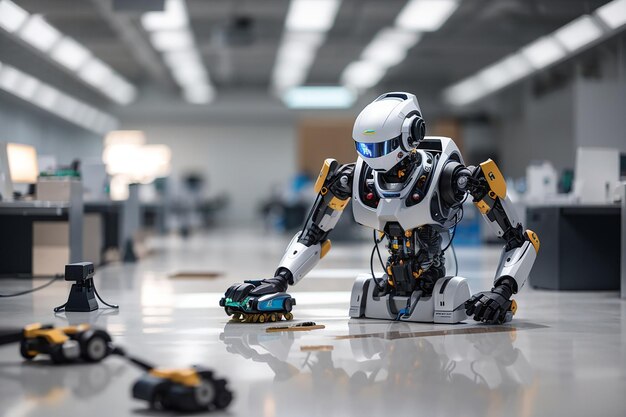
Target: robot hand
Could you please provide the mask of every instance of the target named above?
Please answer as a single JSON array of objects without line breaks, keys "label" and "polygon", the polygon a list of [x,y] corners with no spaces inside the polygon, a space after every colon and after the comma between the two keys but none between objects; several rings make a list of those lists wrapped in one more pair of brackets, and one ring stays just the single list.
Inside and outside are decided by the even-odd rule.
[{"label": "robot hand", "polygon": [[232,315],[234,320],[242,320],[246,322],[254,322],[277,321],[284,317],[287,320],[292,319],[291,308],[296,304],[294,299],[289,295],[285,293],[288,283],[286,278],[280,275],[270,279],[251,281],[246,281],[242,284],[236,284],[230,287],[220,301],[220,306],[224,307],[227,315]]},{"label": "robot hand", "polygon": [[512,292],[509,286],[505,284],[499,284],[490,291],[477,293],[468,300],[465,304],[466,312],[468,316],[474,316],[474,320],[494,324],[501,324],[511,320],[514,312],[515,302],[510,299]]}]

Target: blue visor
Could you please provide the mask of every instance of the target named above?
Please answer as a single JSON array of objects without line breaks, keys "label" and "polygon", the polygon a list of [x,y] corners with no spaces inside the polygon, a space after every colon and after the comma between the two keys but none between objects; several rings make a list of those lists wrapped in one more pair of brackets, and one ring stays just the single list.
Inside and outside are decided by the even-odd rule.
[{"label": "blue visor", "polygon": [[366,158],[375,158],[383,156],[388,154],[392,152],[400,146],[400,137],[397,137],[383,142],[367,143],[355,141],[356,149],[358,153],[362,156]]}]

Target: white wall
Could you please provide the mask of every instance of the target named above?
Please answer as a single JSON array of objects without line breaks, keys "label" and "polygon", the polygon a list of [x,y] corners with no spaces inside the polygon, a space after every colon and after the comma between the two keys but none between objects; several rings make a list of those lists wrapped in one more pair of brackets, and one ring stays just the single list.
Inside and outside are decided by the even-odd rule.
[{"label": "white wall", "polygon": [[34,145],[39,155],[54,155],[57,159],[57,163],[68,164],[75,158],[100,157],[102,150],[102,140],[100,136],[45,113],[6,95],[0,95],[0,142],[13,142]]},{"label": "white wall", "polygon": [[182,125],[160,125],[153,122],[142,125],[126,123],[124,128],[141,129],[145,131],[149,143],[160,143],[169,145],[173,151],[172,170],[172,179],[177,180],[187,172],[196,171],[204,173],[208,179],[208,191],[211,196],[225,192],[230,199],[230,203],[222,217],[226,223],[233,225],[252,224],[258,217],[258,208],[260,203],[268,198],[273,184],[288,185],[296,171],[296,148],[295,127],[290,123],[261,124],[249,123],[241,122]]}]

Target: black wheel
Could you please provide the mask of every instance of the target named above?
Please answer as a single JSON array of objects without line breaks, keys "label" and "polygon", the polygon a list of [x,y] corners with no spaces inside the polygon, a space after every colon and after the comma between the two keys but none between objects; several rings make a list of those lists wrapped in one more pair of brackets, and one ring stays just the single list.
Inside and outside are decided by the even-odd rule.
[{"label": "black wheel", "polygon": [[227,408],[230,404],[232,402],[233,396],[232,392],[226,387],[226,381],[223,379],[219,379],[214,381],[215,393],[215,397],[213,400],[212,405],[215,409],[220,410]]},{"label": "black wheel", "polygon": [[35,353],[31,353],[30,347],[29,344],[28,340],[24,339],[20,342],[20,353],[23,358],[27,360],[31,360],[37,356],[36,350]]},{"label": "black wheel", "polygon": [[67,358],[65,356],[63,349],[63,345],[59,344],[55,344],[50,347],[50,349],[49,353],[51,361],[56,364],[59,364],[67,362]]},{"label": "black wheel", "polygon": [[150,408],[154,410],[163,410],[166,408],[164,404],[165,394],[167,388],[165,387],[157,387],[150,400],[149,403]]},{"label": "black wheel", "polygon": [[110,348],[109,346],[111,339],[107,333],[101,330],[96,330],[90,329],[79,335],[80,353],[82,359],[88,362],[99,362],[110,354]]},{"label": "black wheel", "polygon": [[286,312],[291,312],[292,310],[293,305],[292,300],[291,298],[287,298],[284,302],[283,307]]}]

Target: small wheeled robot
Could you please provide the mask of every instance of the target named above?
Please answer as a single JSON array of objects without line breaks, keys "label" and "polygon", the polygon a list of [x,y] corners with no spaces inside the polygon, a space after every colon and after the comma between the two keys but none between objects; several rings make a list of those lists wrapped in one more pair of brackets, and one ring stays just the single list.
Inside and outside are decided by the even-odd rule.
[{"label": "small wheeled robot", "polygon": [[[286,293],[261,294],[251,295],[244,298],[240,298],[238,293],[236,294],[228,294],[220,300],[220,306],[224,307],[227,315],[232,316],[232,320],[244,322],[248,323],[252,322],[256,323],[273,322],[283,320],[292,320],[293,318],[291,311],[294,305],[296,305],[296,300]],[[239,291],[248,291],[260,285],[260,281],[247,281],[239,287]]]},{"label": "small wheeled robot", "polygon": [[0,345],[15,342],[20,342],[20,355],[29,361],[42,354],[48,355],[53,363],[58,364],[80,362],[99,362],[114,352],[111,336],[104,330],[93,328],[86,324],[76,326],[58,327],[36,323],[27,326],[22,330],[11,331],[4,334],[0,339]]},{"label": "small wheeled robot", "polygon": [[[501,323],[511,320],[518,306],[511,297],[523,288],[540,248],[539,237],[531,230],[525,229],[509,198],[505,179],[495,162],[490,159],[476,166],[466,165],[459,149],[451,137],[425,136],[426,124],[416,96],[405,92],[389,92],[378,97],[361,112],[355,122],[352,135],[358,158],[355,163],[341,164],[333,159],[326,159],[314,186],[317,197],[301,230],[291,240],[272,278],[232,285],[224,295],[233,306],[252,300],[271,299],[271,294],[282,293],[303,279],[331,249],[330,235],[351,200],[354,221],[373,230],[374,247],[370,259],[370,273],[357,276],[351,292],[349,315],[353,318],[367,318],[415,322],[458,323],[471,317],[480,322]],[[467,278],[447,273],[445,265],[446,251],[451,248],[456,227],[463,217],[463,205],[467,198],[471,199],[496,236],[502,240],[504,245],[491,290],[471,294]],[[383,272],[375,274],[373,265],[375,252]],[[387,259],[380,253],[379,244],[386,240]]]},{"label": "small wheeled robot", "polygon": [[136,381],[132,389],[132,396],[136,399],[147,401],[152,409],[159,410],[168,410],[185,412],[216,411],[226,409],[233,399],[233,395],[227,386],[227,381],[223,379],[216,379],[212,371],[198,366],[184,369],[166,369],[154,368],[144,363],[131,359],[135,363],[146,369],[147,373]]}]

